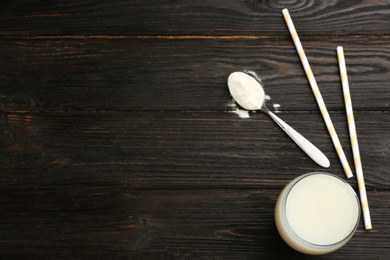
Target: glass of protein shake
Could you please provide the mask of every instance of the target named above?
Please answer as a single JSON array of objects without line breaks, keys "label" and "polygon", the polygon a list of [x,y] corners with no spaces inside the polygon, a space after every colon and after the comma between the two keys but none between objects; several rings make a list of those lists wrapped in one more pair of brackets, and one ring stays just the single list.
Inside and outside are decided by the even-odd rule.
[{"label": "glass of protein shake", "polygon": [[355,232],[359,222],[360,216],[360,205],[358,197],[352,188],[347,182],[333,174],[320,172],[313,172],[297,177],[284,188],[279,197],[275,209],[275,221],[278,231],[285,242],[294,249],[302,253],[316,255],[329,253],[338,249],[347,243],[351,238]]}]

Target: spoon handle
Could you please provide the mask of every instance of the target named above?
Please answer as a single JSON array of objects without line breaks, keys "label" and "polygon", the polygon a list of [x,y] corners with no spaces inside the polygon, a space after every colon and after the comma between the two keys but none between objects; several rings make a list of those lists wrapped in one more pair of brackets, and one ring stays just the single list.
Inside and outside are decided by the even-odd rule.
[{"label": "spoon handle", "polygon": [[330,165],[330,163],[328,159],[320,150],[304,137],[286,123],[281,119],[273,113],[267,109],[268,110],[264,110],[297,144],[311,159],[321,166],[327,169]]}]

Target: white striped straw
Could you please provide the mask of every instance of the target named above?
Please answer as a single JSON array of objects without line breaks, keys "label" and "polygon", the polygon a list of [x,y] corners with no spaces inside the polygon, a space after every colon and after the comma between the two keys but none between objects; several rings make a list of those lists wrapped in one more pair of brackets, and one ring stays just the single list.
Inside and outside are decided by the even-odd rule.
[{"label": "white striped straw", "polygon": [[345,106],[349,129],[350,138],[357,178],[363,215],[365,225],[365,229],[372,229],[372,227],[369,209],[366,191],[363,173],[360,154],[358,143],[357,135],[354,118],[349,86],[345,61],[343,47],[339,46],[337,48],[338,59],[340,71],[341,81],[343,90]]},{"label": "white striped straw", "polygon": [[321,94],[315,79],[306,56],[300,41],[296,30],[292,20],[289,13],[288,9],[283,9],[282,12],[294,43],[299,56],[313,92],[322,115],[328,130],[333,143],[346,175],[348,179],[353,176],[352,172],[347,160],[336,132],[327,109],[324,102]]}]

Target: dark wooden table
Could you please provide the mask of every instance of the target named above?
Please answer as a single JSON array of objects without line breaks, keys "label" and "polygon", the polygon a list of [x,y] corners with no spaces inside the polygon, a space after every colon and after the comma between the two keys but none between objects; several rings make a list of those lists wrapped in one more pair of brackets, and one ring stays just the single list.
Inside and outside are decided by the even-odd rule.
[{"label": "dark wooden table", "polygon": [[[282,8],[289,9],[349,162],[353,165],[336,53],[336,46],[344,47],[359,142],[373,226],[373,231],[365,231],[362,218],[353,239],[341,249],[322,258],[341,259],[388,259],[390,252],[390,90],[390,3],[386,1],[141,1],[14,1],[1,1],[0,10],[0,157],[0,259],[272,259],[311,258],[289,248],[279,236],[274,223],[274,208],[278,195],[287,183],[301,174],[316,171],[324,171],[345,177],[281,13]],[[258,73],[270,98],[266,104],[284,120],[310,140],[328,156],[332,167],[323,169],[306,156],[280,128],[263,112],[251,113],[248,119],[241,118],[235,113],[226,82],[230,72],[246,69]],[[356,178],[347,180],[357,191]]]}]

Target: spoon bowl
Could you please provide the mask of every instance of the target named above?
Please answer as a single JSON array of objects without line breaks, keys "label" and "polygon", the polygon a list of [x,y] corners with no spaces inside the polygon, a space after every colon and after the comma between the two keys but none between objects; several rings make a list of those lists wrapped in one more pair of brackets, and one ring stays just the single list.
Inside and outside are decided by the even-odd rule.
[{"label": "spoon bowl", "polygon": [[228,82],[228,88],[234,100],[243,108],[249,110],[262,110],[272,118],[296,143],[311,159],[324,168],[327,168],[331,165],[328,159],[320,150],[304,137],[286,123],[267,108],[265,104],[265,92],[260,82],[252,71],[250,74],[242,72],[234,72],[229,75]]}]

